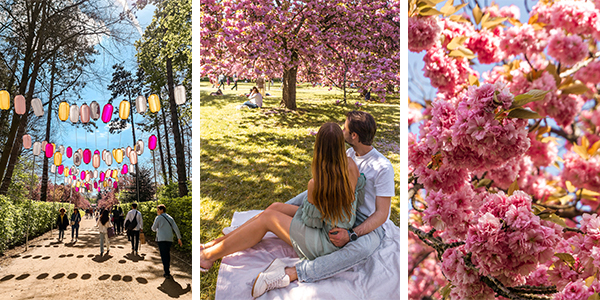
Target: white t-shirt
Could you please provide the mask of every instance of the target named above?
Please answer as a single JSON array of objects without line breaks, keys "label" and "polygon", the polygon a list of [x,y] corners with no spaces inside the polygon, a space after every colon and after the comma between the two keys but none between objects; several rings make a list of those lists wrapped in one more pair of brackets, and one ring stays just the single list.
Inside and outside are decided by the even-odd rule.
[{"label": "white t-shirt", "polygon": [[263,98],[261,94],[259,93],[254,93],[249,96],[250,102],[260,107],[262,107],[263,102],[262,101]]},{"label": "white t-shirt", "polygon": [[[357,156],[353,148],[349,148],[347,151],[347,156],[352,158],[357,165],[360,173],[364,174],[366,178],[365,193],[365,201],[357,210],[369,216],[375,212],[376,208],[376,196],[385,197],[391,197],[395,196],[394,172],[393,167],[389,160],[374,148],[366,154],[362,156]],[[391,212],[391,206],[388,215],[388,219]]]}]

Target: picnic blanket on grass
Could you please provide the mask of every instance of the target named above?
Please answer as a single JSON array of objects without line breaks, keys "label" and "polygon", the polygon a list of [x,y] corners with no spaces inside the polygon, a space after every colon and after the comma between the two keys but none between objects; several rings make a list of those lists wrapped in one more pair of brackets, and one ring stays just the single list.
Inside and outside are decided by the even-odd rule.
[{"label": "picnic blanket on grass", "polygon": [[[387,234],[383,240],[381,246],[367,261],[328,279],[313,283],[292,282],[287,288],[269,291],[257,299],[276,299],[287,300],[310,299],[341,299],[345,300],[358,299],[362,300],[373,299],[400,299],[400,241],[399,228],[389,220],[383,225]],[[299,260],[293,248],[271,233],[267,233],[260,243],[251,248],[231,254],[223,258],[220,266],[215,296],[215,300],[244,299],[253,300],[251,294],[252,284],[259,273],[263,271],[275,258],[279,258],[289,266],[294,266]],[[238,226],[262,211],[255,210],[243,212],[235,212],[230,226]]]}]

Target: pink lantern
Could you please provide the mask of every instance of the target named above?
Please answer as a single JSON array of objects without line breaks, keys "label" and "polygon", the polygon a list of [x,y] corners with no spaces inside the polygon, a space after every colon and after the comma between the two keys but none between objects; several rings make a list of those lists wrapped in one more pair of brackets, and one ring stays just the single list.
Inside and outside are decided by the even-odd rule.
[{"label": "pink lantern", "polygon": [[125,154],[128,158],[130,154],[130,153],[132,150],[132,149],[129,145],[125,150]]},{"label": "pink lantern", "polygon": [[105,173],[104,172],[100,172],[100,182],[103,182],[105,179]]},{"label": "pink lantern", "polygon": [[155,150],[157,145],[157,139],[155,135],[151,135],[149,138],[148,144],[148,148],[151,150]]},{"label": "pink lantern", "polygon": [[21,95],[17,95],[14,99],[14,105],[15,113],[21,115],[25,114],[26,110],[26,103],[25,98]]},{"label": "pink lantern", "polygon": [[113,182],[113,188],[117,189],[118,187],[118,186],[117,182]]},{"label": "pink lantern", "polygon": [[52,144],[51,143],[47,143],[45,147],[45,154],[47,158],[48,158],[52,157],[54,153],[53,152],[54,148]]},{"label": "pink lantern", "polygon": [[47,143],[48,145],[47,141],[43,141],[41,144],[41,148],[44,152],[46,148]]},{"label": "pink lantern", "polygon": [[86,176],[86,175],[85,171],[81,171],[80,177],[82,181],[83,180],[84,180]]},{"label": "pink lantern", "polygon": [[30,135],[29,134],[25,134],[24,136],[23,134],[23,146],[26,150],[27,149],[31,148],[32,144],[32,140]]},{"label": "pink lantern", "polygon": [[98,154],[99,155],[100,154],[99,150],[96,150],[95,149],[94,154]]},{"label": "pink lantern", "polygon": [[67,147],[66,152],[67,157],[70,158],[72,157],[73,153],[73,151],[71,147],[69,147],[71,146]]},{"label": "pink lantern", "polygon": [[93,183],[94,183],[94,188],[97,189],[98,188],[98,184],[95,180]]},{"label": "pink lantern", "polygon": [[83,152],[83,161],[85,164],[89,164],[91,160],[91,151],[89,149],[85,149]]},{"label": "pink lantern", "polygon": [[121,173],[122,174],[124,175],[128,173],[128,166],[127,164],[123,164],[122,168]]},{"label": "pink lantern", "polygon": [[90,120],[90,116],[91,110],[89,106],[85,103],[81,106],[80,110],[80,114],[81,122],[85,124],[89,122]]},{"label": "pink lantern", "polygon": [[75,180],[77,180],[77,176],[73,175],[72,179]]},{"label": "pink lantern", "polygon": [[[93,157],[92,162],[93,167],[97,169],[99,167],[100,163],[100,157],[99,153],[94,153]],[[98,152],[97,150],[96,152]]]},{"label": "pink lantern", "polygon": [[64,170],[64,165],[60,165],[59,167],[58,165],[58,174],[61,175],[63,174]]},{"label": "pink lantern", "polygon": [[104,106],[102,114],[102,120],[104,123],[108,123],[111,119],[113,112],[113,106],[109,103]]},{"label": "pink lantern", "polygon": [[79,192],[79,187],[75,187],[75,191]]}]

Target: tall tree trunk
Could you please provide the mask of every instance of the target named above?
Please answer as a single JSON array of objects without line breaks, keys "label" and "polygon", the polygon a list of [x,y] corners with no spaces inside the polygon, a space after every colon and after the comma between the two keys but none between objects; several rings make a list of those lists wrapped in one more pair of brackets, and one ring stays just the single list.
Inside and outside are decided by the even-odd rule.
[{"label": "tall tree trunk", "polygon": [[[296,66],[292,68],[285,69],[283,74],[282,91],[282,102],[287,109],[294,110],[297,108],[296,103],[296,84],[298,67]],[[298,60],[298,55],[296,52],[292,52],[292,64]]]},{"label": "tall tree trunk", "polygon": [[[133,115],[133,107],[131,97],[131,93],[129,92],[130,114],[131,124],[132,128],[133,146],[133,151],[135,151],[136,141],[136,140]],[[139,195],[139,165],[137,162],[135,165],[135,172],[136,188],[137,200],[138,204],[140,202]]]},{"label": "tall tree trunk", "polygon": [[168,183],[165,165],[164,156],[162,145],[161,136],[159,127],[158,122],[158,116],[155,120],[156,124],[156,129],[157,135],[158,145],[160,156],[162,174],[163,174],[164,185],[166,186]]},{"label": "tall tree trunk", "polygon": [[175,142],[176,158],[178,179],[179,195],[181,197],[188,195],[186,170],[185,169],[185,157],[179,127],[179,121],[174,94],[174,86],[172,68],[172,61],[170,57],[167,57],[166,65],[167,69],[167,78],[169,94],[169,99],[171,115],[172,127]]},{"label": "tall tree trunk", "polygon": [[[55,66],[55,61],[53,60],[51,71],[50,89],[49,94],[49,98],[47,112],[47,123],[46,128],[45,141],[49,142],[50,140],[51,123],[52,117],[52,110],[53,112],[52,105],[54,96],[53,94],[54,90]],[[43,162],[42,179],[40,193],[40,201],[47,201],[48,177],[48,159],[44,154],[43,158]]]},{"label": "tall tree trunk", "polygon": [[172,174],[171,161],[170,141],[169,140],[167,124],[164,109],[161,109],[162,116],[165,134],[165,140],[167,151],[167,164],[169,175],[168,180],[169,184],[172,182],[173,178]]},{"label": "tall tree trunk", "polygon": [[180,130],[181,142],[183,148],[184,158],[184,168],[186,171],[186,178],[189,178],[189,169],[185,164],[186,160],[185,162],[185,141],[186,141],[184,132],[183,127],[183,125],[180,121],[179,126]]}]

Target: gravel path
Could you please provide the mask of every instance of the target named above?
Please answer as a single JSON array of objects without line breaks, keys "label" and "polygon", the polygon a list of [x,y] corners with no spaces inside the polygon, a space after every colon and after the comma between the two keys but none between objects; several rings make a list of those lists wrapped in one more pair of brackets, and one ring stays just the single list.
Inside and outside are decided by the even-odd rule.
[{"label": "gravel path", "polygon": [[110,239],[110,255],[100,256],[98,231],[95,227],[95,220],[84,218],[81,223],[78,242],[70,243],[71,230],[70,226],[65,232],[65,238],[62,243],[57,241],[58,231],[55,230],[31,241],[29,250],[24,252],[24,246],[5,253],[6,257],[0,259],[0,299],[141,299],[145,300],[156,299],[192,299],[191,286],[192,269],[190,265],[172,256],[171,261],[171,272],[175,279],[166,280],[163,276],[163,269],[158,248],[148,244],[140,245],[139,256],[131,254],[131,245],[126,236],[117,236]]}]

